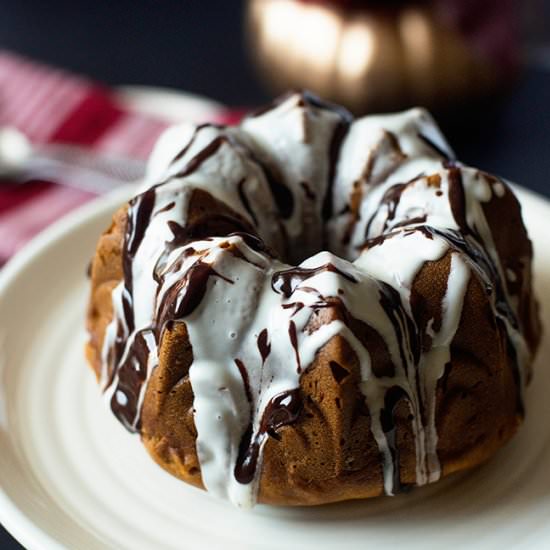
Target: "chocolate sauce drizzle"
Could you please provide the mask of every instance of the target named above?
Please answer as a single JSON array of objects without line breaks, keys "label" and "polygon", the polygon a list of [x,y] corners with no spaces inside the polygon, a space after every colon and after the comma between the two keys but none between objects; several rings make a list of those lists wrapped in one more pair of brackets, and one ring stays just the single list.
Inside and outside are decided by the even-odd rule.
[{"label": "chocolate sauce drizzle", "polygon": [[170,179],[177,178],[182,178],[198,170],[202,164],[216,153],[221,146],[229,141],[228,137],[224,135],[214,138],[210,144],[205,147],[191,159],[184,168],[172,176]]},{"label": "chocolate sauce drizzle", "polygon": [[147,377],[147,364],[150,350],[145,338],[143,330],[136,333],[129,352],[122,363],[118,365],[118,384],[111,398],[110,405],[113,412],[118,419],[129,432],[139,432],[141,427],[141,421],[139,413],[139,397],[141,388]]},{"label": "chocolate sauce drizzle", "polygon": [[137,408],[141,387],[146,377],[147,346],[142,334],[138,333],[134,338],[124,363],[120,364],[126,345],[126,341],[135,329],[133,298],[133,262],[138,249],[143,239],[152,214],[155,202],[155,191],[151,189],[130,201],[128,210],[122,257],[123,277],[122,303],[125,319],[125,327],[118,325],[114,346],[109,351],[107,369],[107,388],[113,383],[118,374],[118,378],[111,401],[111,407],[115,415],[124,426],[131,431],[138,431],[140,422],[135,419],[138,415]]},{"label": "chocolate sauce drizzle", "polygon": [[[423,226],[424,231],[431,235],[435,235],[446,240],[452,248],[462,253],[469,262],[470,266],[478,275],[483,282],[488,296],[492,298],[497,319],[501,321],[501,331],[507,339],[507,351],[510,358],[514,377],[517,382],[517,411],[520,416],[524,416],[524,407],[521,380],[521,367],[511,335],[506,328],[507,323],[514,330],[519,330],[519,321],[509,302],[499,270],[476,234],[471,231],[458,231],[450,229],[445,230],[428,226]],[[504,319],[506,323],[502,323]]]},{"label": "chocolate sauce drizzle", "polygon": [[417,133],[418,138],[422,140],[428,147],[436,152],[440,156],[444,159],[448,161],[452,161],[453,159],[448,153],[437,145],[430,139],[427,136],[420,132]]},{"label": "chocolate sauce drizzle", "polygon": [[213,128],[222,129],[223,126],[211,123],[204,123],[196,126],[190,140],[176,155],[173,159],[170,164],[174,164],[184,156],[195,142],[199,132],[205,128]]},{"label": "chocolate sauce drizzle", "polygon": [[158,308],[159,312],[158,317],[160,330],[169,321],[180,320],[189,315],[199,306],[206,292],[208,283],[210,277],[217,277],[225,281],[230,284],[234,284],[232,280],[222,275],[213,269],[211,265],[198,260],[186,271],[184,275],[173,284],[165,293]]},{"label": "chocolate sauce drizzle", "polygon": [[312,201],[316,199],[316,194],[308,183],[304,181],[300,182],[300,184],[304,191],[305,195],[308,199]]},{"label": "chocolate sauce drizzle", "polygon": [[[388,188],[380,202],[380,208],[384,205],[387,209],[387,214],[383,226],[382,233],[384,233],[388,227],[390,223],[395,217],[402,195],[405,190],[412,182],[406,183],[397,183]],[[379,209],[377,210],[368,221],[365,230],[365,238],[368,238],[372,224],[378,213]]]},{"label": "chocolate sauce drizzle", "polygon": [[300,390],[296,389],[278,394],[272,398],[265,408],[257,433],[253,433],[252,424],[249,425],[242,439],[234,471],[235,477],[240,484],[249,484],[254,480],[259,460],[260,451],[268,436],[280,441],[278,430],[287,425],[294,423],[299,419],[303,406]]},{"label": "chocolate sauce drizzle", "polygon": [[466,202],[464,188],[461,171],[457,167],[453,167],[448,170],[449,200],[453,216],[459,228],[465,235],[471,232],[466,219]]},{"label": "chocolate sauce drizzle", "polygon": [[[221,213],[211,213],[206,224],[202,218],[193,223],[189,223],[183,226],[173,221],[168,221],[167,225],[174,237],[170,240],[165,242],[164,249],[158,260],[154,270],[154,278],[160,285],[161,279],[161,274],[166,267],[166,262],[171,253],[175,250],[184,246],[193,241],[208,239],[212,234],[211,227],[222,227],[229,228],[230,234],[237,234],[233,230],[238,229],[242,230],[242,234],[248,234],[249,227],[238,218],[229,214]],[[222,235],[224,231],[218,230]]]},{"label": "chocolate sauce drizzle", "polygon": [[392,458],[393,474],[393,493],[396,494],[405,491],[408,487],[401,483],[400,468],[400,458],[399,447],[397,444],[397,429],[395,421],[395,410],[398,404],[404,399],[408,400],[408,396],[404,389],[400,386],[392,386],[386,392],[384,399],[384,407],[380,413],[380,419],[381,425],[386,437]]},{"label": "chocolate sauce drizzle", "polygon": [[262,364],[264,364],[267,358],[271,352],[271,345],[268,339],[268,333],[267,329],[263,329],[260,333],[257,339],[257,344],[262,360]]},{"label": "chocolate sauce drizzle", "polygon": [[324,221],[328,220],[333,215],[333,189],[337,163],[341,146],[349,130],[352,120],[351,114],[345,110],[330,108],[340,116],[340,119],[334,130],[329,149],[329,159],[328,182],[323,203],[322,214]]},{"label": "chocolate sauce drizzle", "polygon": [[269,187],[274,201],[281,219],[286,220],[290,218],[294,210],[294,197],[291,191],[285,184],[281,175],[275,167],[262,160],[252,151],[248,149],[248,158],[258,166],[264,175]]},{"label": "chocolate sauce drizzle", "polygon": [[[337,115],[339,119],[334,129],[327,153],[328,157],[328,178],[322,210],[324,221],[331,217],[333,200],[332,196],[335,173],[341,145],[353,120],[353,116],[347,110],[340,106],[323,100],[308,91],[302,90],[288,93],[278,98],[270,104],[254,112],[250,116],[257,117],[275,109],[291,96],[299,94],[298,107],[310,107],[331,112]],[[291,193],[283,198],[280,194],[280,180],[278,177],[278,186],[270,185],[282,217],[286,220],[292,213],[294,207],[282,210],[282,206],[288,205],[288,201],[293,205],[293,198]],[[311,199],[312,195],[307,182],[301,182],[306,194]]]},{"label": "chocolate sauce drizzle", "polygon": [[[167,242],[154,270],[154,278],[159,288],[165,284],[168,275],[178,274],[177,280],[158,299],[156,320],[152,325],[135,333],[133,263],[153,216],[175,208],[174,200],[154,213],[157,189],[173,179],[187,177],[217,153],[224,143],[233,144],[234,138],[224,133],[216,137],[185,164],[177,173],[129,202],[122,257],[123,279],[122,297],[123,323],[118,324],[114,344],[109,351],[107,363],[108,386],[116,383],[110,402],[114,414],[129,431],[140,431],[140,396],[148,375],[148,361],[154,345],[158,346],[165,326],[183,320],[197,310],[206,295],[211,278],[232,286],[234,281],[220,273],[189,242],[223,235],[218,227],[231,227],[230,237],[239,237],[252,251],[274,258],[273,254],[244,219],[227,213],[215,213],[194,223],[166,222],[174,238]],[[443,238],[453,250],[460,252],[484,283],[487,294],[493,298],[497,324],[507,336],[508,352],[515,366],[514,374],[518,387],[518,412],[523,413],[520,366],[515,347],[506,325],[518,330],[518,319],[509,302],[499,269],[475,228],[468,225],[466,196],[461,169],[453,164],[449,154],[419,131],[418,138],[447,162],[449,203],[458,230],[436,228],[426,224],[427,214],[393,224],[404,191],[419,178],[390,186],[379,203],[388,211],[379,236],[368,239],[376,214],[372,216],[365,228],[366,248],[372,248],[397,235],[410,235],[419,230],[429,239]],[[233,361],[240,374],[250,410],[250,422],[241,439],[234,471],[235,479],[242,484],[254,482],[261,461],[260,452],[268,437],[280,440],[280,429],[299,420],[303,408],[302,397],[298,388],[279,393],[265,406],[256,431],[252,423],[254,398],[246,365],[239,357]],[[335,273],[350,283],[358,283],[357,278],[330,262],[315,268],[293,267],[275,272],[271,278],[271,290],[288,300],[299,286],[301,292],[315,295],[314,302],[306,305],[313,312],[331,306],[341,311],[343,322],[360,342],[372,342],[374,329],[352,316],[341,297],[323,296],[319,289],[301,284],[323,272]],[[422,351],[422,337],[414,319],[414,311],[407,310],[397,289],[382,281],[378,281],[379,302],[394,331],[405,376],[419,367]],[[335,172],[341,146],[352,120],[350,113],[303,91],[298,104],[336,113],[339,118],[330,141],[327,191],[323,199],[322,216],[325,221],[333,215],[332,197]],[[384,393],[384,405],[379,414],[379,421],[387,442],[393,469],[393,493],[404,490],[400,477],[400,462],[395,413],[398,404],[404,400],[411,404],[411,397],[403,387],[396,383]],[[276,169],[245,148],[249,157],[263,172],[282,219],[290,218],[295,209],[294,196]],[[265,328],[257,336],[255,341],[263,369],[272,351],[269,330]],[[301,364],[298,327],[291,317],[288,323],[288,337],[295,354],[297,373],[308,366]],[[257,226],[259,221],[245,192],[245,177],[235,187],[243,207]],[[197,126],[189,142],[173,159],[172,164],[180,160],[187,154],[201,130],[211,125]],[[306,306],[302,301],[280,304],[293,317]],[[261,269],[240,250],[225,244],[232,255]],[[308,182],[300,182],[306,199],[314,201],[317,195]],[[426,424],[423,398],[417,388],[420,422]],[[395,365],[390,368],[378,368],[378,374],[395,379]],[[166,262],[173,251],[183,247],[180,255],[169,267]],[[258,116],[277,106],[284,99],[254,115]],[[185,271],[181,270],[191,256],[197,256]],[[450,369],[446,367],[442,380],[445,384]]]},{"label": "chocolate sauce drizzle", "polygon": [[[135,256],[144,236],[150,221],[155,202],[155,192],[152,188],[144,193],[131,200],[129,204],[124,244],[123,264],[124,282],[130,301],[133,289],[133,271],[132,269]],[[127,316],[131,324],[129,327],[133,331],[133,313],[131,301]]]},{"label": "chocolate sauce drizzle", "polygon": [[288,331],[291,344],[294,350],[297,364],[297,372],[300,373],[302,369],[300,359],[298,346],[297,331],[295,322],[292,319],[289,323]]},{"label": "chocolate sauce drizzle", "polygon": [[353,276],[339,269],[330,262],[317,268],[309,268],[295,267],[273,273],[271,287],[275,292],[283,294],[288,299],[300,283],[323,272],[330,272],[339,274],[347,280],[351,282],[357,282]]},{"label": "chocolate sauce drizzle", "polygon": [[[420,358],[421,348],[421,344],[418,337],[419,332],[414,321],[406,313],[401,301],[401,297],[397,290],[385,282],[380,281],[380,296],[379,300],[381,305],[393,326],[396,334],[399,345],[400,356],[405,373],[407,373],[410,364],[416,366]],[[408,359],[404,344],[408,344],[407,348],[411,351],[412,357]]]},{"label": "chocolate sauce drizzle", "polygon": [[234,361],[238,369],[243,380],[243,384],[248,403],[252,405],[253,401],[252,394],[250,384],[248,373],[246,367],[243,362],[239,359],[235,359]]},{"label": "chocolate sauce drizzle", "polygon": [[253,221],[256,226],[258,225],[258,220],[255,214],[250,205],[250,203],[244,191],[244,185],[247,179],[243,178],[239,182],[237,186],[240,199],[243,205],[246,210],[250,215]]},{"label": "chocolate sauce drizzle", "polygon": [[246,244],[250,248],[255,251],[266,255],[274,259],[274,254],[265,244],[263,240],[252,234],[247,232],[233,232],[228,235],[228,237],[236,236],[241,238]]}]

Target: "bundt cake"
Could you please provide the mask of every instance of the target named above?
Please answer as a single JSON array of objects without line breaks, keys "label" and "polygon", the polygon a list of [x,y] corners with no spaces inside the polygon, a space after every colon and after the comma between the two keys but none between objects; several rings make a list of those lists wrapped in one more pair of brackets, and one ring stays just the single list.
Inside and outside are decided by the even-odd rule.
[{"label": "bundt cake", "polygon": [[520,206],[509,186],[501,179],[459,163],[429,114],[421,109],[355,120],[344,110],[306,93],[291,93],[232,128],[212,124],[175,126],[162,135],[151,157],[146,187],[115,214],[111,225],[100,238],[91,268],[87,355],[114,414],[128,430],[139,433],[149,453],[169,473],[246,508],[257,502],[284,505],[309,505],[395,493],[482,463],[513,436],[524,415],[523,393],[541,332],[531,285],[532,248],[521,218]]}]

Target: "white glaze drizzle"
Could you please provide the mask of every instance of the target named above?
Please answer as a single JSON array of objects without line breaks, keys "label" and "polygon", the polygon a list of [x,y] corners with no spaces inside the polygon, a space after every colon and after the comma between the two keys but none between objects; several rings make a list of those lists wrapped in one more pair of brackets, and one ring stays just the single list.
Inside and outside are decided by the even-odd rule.
[{"label": "white glaze drizzle", "polygon": [[424,392],[423,397],[427,416],[426,451],[427,479],[428,483],[436,481],[440,478],[441,471],[437,453],[437,436],[435,412],[435,399],[438,380],[444,375],[446,365],[451,362],[451,344],[460,322],[464,298],[470,277],[470,269],[460,254],[452,253],[451,258],[450,271],[447,283],[447,289],[442,304],[442,318],[440,330],[434,334],[430,350],[422,355],[418,370],[423,378],[420,385]]},{"label": "white glaze drizzle", "polygon": [[[119,370],[138,332],[145,331],[149,354],[145,381],[158,362],[157,344],[149,331],[158,320],[164,296],[201,261],[217,273],[207,280],[206,293],[196,308],[184,318],[193,350],[193,361],[189,373],[193,390],[198,453],[203,481],[208,490],[245,508],[255,503],[261,467],[261,442],[256,474],[250,483],[239,483],[234,474],[241,442],[248,424],[257,435],[267,406],[275,396],[298,387],[300,375],[314,360],[317,352],[336,335],[343,336],[355,352],[361,364],[361,388],[371,416],[371,430],[384,458],[384,488],[389,495],[394,491],[394,459],[380,419],[387,389],[399,385],[408,395],[416,444],[416,484],[421,485],[440,478],[435,411],[436,386],[451,356],[450,345],[459,326],[465,292],[472,273],[479,274],[468,257],[449,243],[444,231],[461,231],[451,207],[451,169],[460,172],[468,226],[477,230],[481,244],[499,272],[507,299],[506,282],[481,205],[506,192],[503,183],[481,182],[477,171],[454,164],[454,169],[443,164],[455,157],[429,115],[420,108],[394,115],[367,117],[353,123],[341,146],[334,184],[333,217],[327,222],[329,248],[348,260],[324,251],[302,262],[299,267],[306,270],[332,264],[337,271],[321,271],[296,284],[289,296],[272,289],[272,276],[291,267],[251,247],[239,236],[215,237],[174,248],[158,271],[161,283],[152,274],[172,235],[168,222],[186,226],[191,195],[195,189],[205,190],[243,218],[269,246],[278,251],[302,247],[305,255],[322,246],[321,204],[328,188],[329,147],[340,117],[332,111],[309,103],[298,93],[266,113],[244,121],[240,128],[196,127],[185,125],[171,129],[162,137],[151,159],[147,185],[165,181],[155,191],[153,213],[132,263],[134,331],[129,330],[124,311],[124,281],[112,293],[114,316],[104,335],[102,382],[109,399],[118,396],[123,407],[126,403],[118,392]],[[451,257],[447,288],[441,306],[441,325],[436,332],[431,321],[425,331],[433,346],[415,360],[412,339],[417,338],[410,302],[413,281],[425,262],[438,260],[450,251]],[[369,352],[342,321],[334,321],[311,332],[305,330],[319,300],[312,288],[325,299],[339,299],[351,314],[375,330],[385,342],[396,370],[393,377],[375,377]],[[273,206],[268,179],[263,164],[273,165],[294,200],[292,215],[281,222]],[[379,298],[386,284],[399,296],[397,320],[390,319]],[[527,349],[522,336],[492,305],[496,315],[502,317],[522,365]],[[358,216],[354,220],[346,208],[354,188],[362,187]],[[266,329],[271,350],[263,364],[257,337]],[[192,171],[185,170],[218,139],[220,145]],[[127,343],[118,363],[112,361],[117,335]],[[137,414],[130,427],[137,429],[146,381],[139,391]],[[244,365],[252,398],[250,403],[236,359]],[[360,251],[367,239],[391,233],[389,237]],[[393,205],[386,200],[387,194],[406,182]],[[169,299],[180,305],[187,289],[185,285]],[[247,208],[236,189],[242,181],[249,204]],[[297,341],[294,349],[288,332],[293,322]],[[420,226],[429,226],[441,231],[437,234],[421,231]],[[428,414],[424,426],[420,412],[422,405]],[[296,302],[303,304],[299,311],[287,306]],[[314,194],[306,193],[301,182],[306,182]]]}]

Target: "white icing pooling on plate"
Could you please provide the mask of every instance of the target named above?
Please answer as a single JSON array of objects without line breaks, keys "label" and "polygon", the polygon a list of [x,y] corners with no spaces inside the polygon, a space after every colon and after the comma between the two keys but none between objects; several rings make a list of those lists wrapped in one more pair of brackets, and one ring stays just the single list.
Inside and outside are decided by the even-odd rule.
[{"label": "white icing pooling on plate", "polygon": [[[392,388],[398,388],[409,402],[416,448],[416,484],[420,485],[439,479],[435,406],[437,384],[451,358],[451,344],[460,322],[464,295],[472,275],[485,281],[490,265],[502,282],[502,299],[513,308],[508,312],[492,297],[493,311],[504,323],[521,365],[526,348],[521,334],[513,325],[514,309],[482,206],[503,192],[496,181],[491,184],[476,171],[456,164],[453,154],[427,112],[417,109],[394,115],[367,117],[352,123],[338,150],[346,119],[341,114],[298,93],[235,128],[181,126],[168,131],[152,154],[148,182],[157,186],[139,197],[129,206],[137,227],[131,227],[123,257],[131,260],[124,279],[112,292],[114,316],[104,335],[102,381],[108,400],[116,399],[115,413],[130,429],[139,430],[139,417],[147,382],[158,361],[158,347],[165,321],[185,322],[194,356],[189,375],[194,397],[197,448],[203,482],[208,490],[246,508],[256,502],[268,422],[277,429],[285,424],[269,416],[275,401],[291,424],[301,373],[312,364],[318,351],[336,335],[345,339],[357,355],[361,370],[360,387],[371,417],[371,431],[383,457],[384,490],[390,495],[400,488],[392,431],[393,405],[386,402]],[[323,209],[333,167],[337,167],[325,237],[333,253],[319,252],[294,268],[274,258],[246,236],[190,235],[180,242],[175,233],[191,230],[191,202],[197,190],[205,191],[226,207],[231,224],[257,235],[276,252],[319,250],[323,243]],[[422,335],[416,323],[410,295],[415,278],[426,262],[438,260],[450,253],[450,269],[437,328],[432,318]],[[311,331],[307,328],[318,310],[337,304],[376,332],[386,345],[395,372],[378,375],[369,350],[346,323],[338,318]],[[274,201],[282,193],[290,203],[289,216],[279,216]],[[481,268],[472,254],[482,253]],[[140,373],[139,364],[144,355],[146,364]],[[130,255],[128,242],[137,243]],[[421,350],[428,337],[432,346]]]}]

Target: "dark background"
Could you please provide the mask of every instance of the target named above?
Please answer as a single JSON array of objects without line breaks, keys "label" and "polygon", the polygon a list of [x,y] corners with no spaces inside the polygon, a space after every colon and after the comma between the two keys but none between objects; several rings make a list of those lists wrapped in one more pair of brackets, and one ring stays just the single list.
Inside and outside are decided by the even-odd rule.
[{"label": "dark background", "polygon": [[[67,69],[83,73],[110,84],[143,84],[169,87],[201,94],[233,106],[247,106],[265,102],[271,96],[257,77],[247,52],[243,21],[243,0],[109,0],[87,1],[0,0],[0,46]],[[550,112],[546,105],[550,98],[550,49],[536,48],[549,36],[550,0],[517,0],[523,9],[521,24],[528,53],[523,75],[504,99],[459,122],[447,135],[461,160],[501,175],[549,196],[550,152],[547,144],[550,137]]]},{"label": "dark background", "polygon": [[[204,95],[233,106],[251,106],[268,100],[271,96],[259,81],[247,55],[242,18],[244,2],[235,0],[109,0],[63,2],[50,0],[0,0],[0,46],[48,63],[88,75],[109,84],[143,84],[169,87]],[[525,33],[526,61],[522,76],[505,99],[455,127],[448,137],[461,160],[501,175],[550,197],[550,111],[547,105],[550,100],[550,50],[542,48],[546,30],[543,25],[550,20],[550,1],[534,0],[525,19],[532,27]],[[21,548],[0,526],[0,550]]]}]

